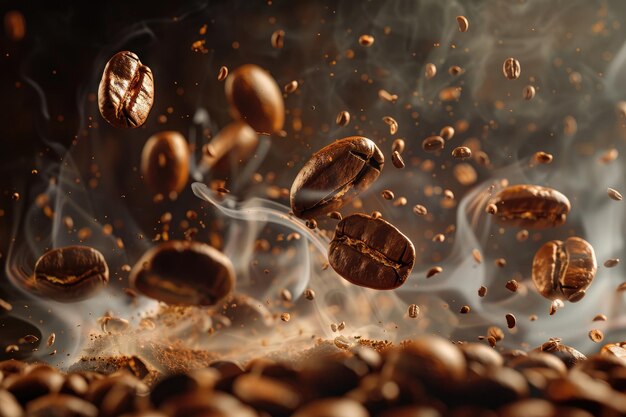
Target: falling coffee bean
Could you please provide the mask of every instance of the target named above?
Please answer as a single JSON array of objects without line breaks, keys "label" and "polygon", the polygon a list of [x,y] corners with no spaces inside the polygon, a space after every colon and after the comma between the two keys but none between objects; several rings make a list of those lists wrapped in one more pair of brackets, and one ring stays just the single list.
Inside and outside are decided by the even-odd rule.
[{"label": "falling coffee bean", "polygon": [[518,79],[520,75],[521,71],[521,67],[519,61],[513,58],[507,58],[503,64],[502,70],[505,77],[511,80]]},{"label": "falling coffee bean", "polygon": [[189,162],[190,154],[188,145],[185,139],[180,133],[173,131],[164,131],[156,134],[149,138],[145,144],[142,152],[141,161],[141,170],[143,178],[152,189],[158,193],[168,194],[172,192],[180,193],[187,183],[189,175]]},{"label": "falling coffee bean", "polygon": [[499,191],[490,203],[497,207],[497,211],[494,215],[501,224],[512,225],[524,228],[541,229],[559,226],[564,223],[570,208],[570,203],[566,196],[554,189],[533,185],[514,185]]},{"label": "falling coffee bean", "polygon": [[374,289],[389,290],[401,286],[409,276],[416,260],[415,250],[411,241],[391,224],[380,218],[376,219],[364,214],[355,214],[345,218],[337,225],[334,236],[329,247],[328,256],[330,265],[337,273],[350,282],[357,285]]},{"label": "falling coffee bean", "polygon": [[559,299],[575,302],[580,300],[585,295],[585,291],[593,281],[597,268],[597,263],[593,247],[586,241],[578,237],[570,237],[565,242],[556,240],[545,243],[535,254],[532,267],[532,279],[538,291],[545,297],[552,300]]},{"label": "falling coffee bean", "polygon": [[422,145],[423,150],[427,152],[435,152],[440,150],[444,148],[445,143],[444,139],[440,136],[430,136],[423,140]]},{"label": "falling coffee bean", "polygon": [[392,163],[395,167],[399,169],[403,169],[405,167],[405,163],[402,157],[398,151],[394,151],[392,154]]},{"label": "falling coffee bean", "polygon": [[154,98],[154,87],[153,76],[150,68],[142,64],[137,55],[128,51],[122,51],[113,56],[108,62],[105,68],[99,85],[98,96],[98,102],[100,113],[107,122],[115,127],[130,127],[135,128],[144,124],[152,107]]},{"label": "falling coffee bean", "polygon": [[433,64],[431,63],[427,63],[425,66],[425,77],[428,79],[433,79],[437,72],[437,67]]},{"label": "falling coffee bean", "polygon": [[457,16],[456,18],[460,33],[461,32],[465,32],[467,31],[469,27],[469,23],[468,19],[464,16]]},{"label": "falling coffee bean", "polygon": [[84,246],[70,246],[51,250],[40,257],[35,266],[35,287],[43,295],[60,302],[70,302],[82,300],[88,298],[107,285],[109,278],[108,266],[102,254],[98,251],[92,248]]},{"label": "falling coffee bean", "polygon": [[350,113],[346,111],[342,111],[337,115],[336,120],[336,124],[343,127],[348,125],[350,121]]},{"label": "falling coffee bean", "polygon": [[276,133],[282,129],[284,122],[284,107],[283,96],[277,83],[267,71],[253,64],[246,64],[234,70],[227,78],[225,84],[226,97],[231,106],[231,111],[235,117],[242,119],[259,133],[268,134]]},{"label": "falling coffee bean", "polygon": [[315,153],[299,172],[292,185],[290,198],[291,208],[294,214],[300,218],[307,219],[326,214],[342,207],[358,194],[368,188],[379,176],[384,164],[384,158],[382,153],[372,141],[363,137],[355,136],[338,140]]},{"label": "falling coffee bean", "polygon": [[235,279],[234,269],[230,260],[222,253],[208,245],[199,242],[177,241],[169,241],[153,248],[146,252],[137,263],[131,272],[129,279],[132,286],[147,296],[169,304],[182,305],[196,305],[205,306],[215,304],[229,294],[234,285]]},{"label": "falling coffee bean", "polygon": [[472,155],[471,151],[469,147],[462,146],[460,147],[456,147],[452,152],[452,157],[456,159],[467,159],[471,157]]},{"label": "falling coffee bean", "polygon": [[12,10],[7,12],[4,17],[4,26],[7,37],[13,41],[19,41],[23,39],[26,33],[26,28],[24,16],[21,12],[16,10]]}]

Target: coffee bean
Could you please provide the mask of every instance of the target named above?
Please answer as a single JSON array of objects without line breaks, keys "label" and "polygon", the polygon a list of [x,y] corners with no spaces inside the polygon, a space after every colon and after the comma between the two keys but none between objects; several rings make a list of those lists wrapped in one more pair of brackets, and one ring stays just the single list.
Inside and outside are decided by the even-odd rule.
[{"label": "coffee bean", "polygon": [[608,260],[604,262],[604,267],[608,268],[612,268],[618,265],[620,261],[618,258],[613,258],[615,259],[608,259]]},{"label": "coffee bean", "polygon": [[298,81],[294,80],[291,81],[284,86],[283,91],[288,94],[294,93],[297,89],[299,84],[298,85]]},{"label": "coffee bean", "polygon": [[[235,329],[266,329],[271,327],[273,323],[273,319],[270,311],[265,307],[263,303],[248,296],[237,294],[233,294],[216,306],[216,313],[220,314],[228,318]],[[282,298],[287,298],[292,295],[289,293]]]},{"label": "coffee bean", "polygon": [[450,126],[446,126],[441,129],[439,136],[443,138],[446,141],[450,140],[454,137],[455,132],[454,128]]},{"label": "coffee bean", "polygon": [[305,405],[298,410],[292,417],[368,417],[370,416],[366,408],[358,402],[348,398],[328,398],[324,399],[318,399]]},{"label": "coffee bean", "polygon": [[437,72],[437,69],[435,65],[431,63],[427,63],[425,66],[425,75],[427,79],[433,79]]},{"label": "coffee bean", "polygon": [[469,27],[469,23],[468,19],[464,16],[457,16],[456,18],[460,33],[461,32],[465,32],[467,31]]},{"label": "coffee bean", "polygon": [[506,282],[505,287],[512,292],[517,292],[520,286],[520,285],[517,281],[513,279]]},{"label": "coffee bean", "polygon": [[394,199],[394,193],[390,190],[389,190],[386,189],[381,192],[381,196],[385,199],[387,200],[391,200]]},{"label": "coffee bean", "polygon": [[422,145],[423,150],[427,152],[435,152],[443,149],[445,144],[444,139],[440,136],[430,136],[423,140]]},{"label": "coffee bean", "polygon": [[448,73],[453,76],[457,76],[463,73],[465,71],[459,66],[453,65],[448,69]]},{"label": "coffee bean", "polygon": [[132,270],[129,278],[131,286],[147,296],[169,304],[206,306],[215,304],[228,295],[233,287],[235,280],[235,275],[232,263],[224,254],[209,246],[199,242],[177,241],[169,241],[151,249],[144,254]]},{"label": "coffee bean", "polygon": [[52,416],[67,417],[95,417],[99,415],[98,410],[94,405],[82,399],[69,395],[61,394],[44,396],[30,402],[26,409],[28,417],[48,417]]},{"label": "coffee bean", "polygon": [[607,193],[610,199],[617,201],[621,201],[623,198],[621,194],[616,190],[612,188],[608,188]]},{"label": "coffee bean", "polygon": [[152,107],[154,98],[154,87],[153,76],[150,68],[142,64],[137,55],[128,51],[122,51],[113,56],[108,62],[105,68],[99,85],[98,96],[98,104],[101,115],[108,123],[115,127],[128,127],[135,128],[144,124]]},{"label": "coffee bean", "polygon": [[355,214],[345,218],[337,225],[334,236],[330,244],[328,255],[330,265],[337,273],[350,282],[357,285],[375,289],[393,289],[402,285],[410,274],[416,259],[414,246],[409,239],[391,224],[382,219],[375,219],[364,214]]},{"label": "coffee bean", "polygon": [[408,314],[410,318],[417,318],[420,312],[420,307],[415,304],[410,304],[408,308]]},{"label": "coffee bean", "polygon": [[551,163],[553,159],[553,155],[550,154],[545,152],[539,151],[534,154],[534,161],[540,164],[547,164]]},{"label": "coffee bean", "polygon": [[258,410],[263,411],[273,416],[277,415],[284,416],[291,415],[301,402],[300,394],[290,385],[274,378],[251,374],[240,375],[234,382],[233,387],[233,393],[241,400]]},{"label": "coffee bean", "polygon": [[361,35],[358,40],[360,45],[365,47],[369,47],[373,45],[375,41],[375,39],[374,37],[370,35],[364,34],[365,35]]},{"label": "coffee bean", "polygon": [[553,315],[560,309],[564,307],[564,302],[560,299],[556,299],[552,301],[549,311],[549,315]]},{"label": "coffee bean", "polygon": [[598,329],[591,329],[588,334],[590,339],[591,340],[595,343],[599,343],[600,342],[604,339],[604,335],[602,331]]},{"label": "coffee bean", "polygon": [[543,352],[551,354],[557,357],[564,363],[567,368],[571,368],[578,363],[587,360],[586,356],[574,348],[570,346],[563,344],[559,338],[553,338],[534,350],[534,352]]},{"label": "coffee bean", "polygon": [[102,254],[98,251],[92,248],[84,246],[69,246],[51,250],[40,257],[35,266],[35,286],[40,293],[45,296],[61,302],[70,302],[82,300],[88,298],[107,285],[109,278],[108,266]]},{"label": "coffee bean", "polygon": [[230,175],[232,172],[240,170],[253,156],[258,148],[259,140],[258,136],[254,130],[247,124],[241,121],[236,121],[228,124],[215,136],[207,146],[210,150],[210,153],[205,152],[200,163],[200,169],[204,171],[208,170],[217,175]]},{"label": "coffee bean", "polygon": [[509,313],[505,316],[507,323],[507,327],[510,329],[514,328],[516,324],[516,319],[514,315]]},{"label": "coffee bean", "polygon": [[389,130],[391,135],[395,135],[396,134],[398,129],[398,125],[397,121],[393,118],[389,116],[385,116],[384,118],[383,116],[383,121],[389,126]]},{"label": "coffee bean", "polygon": [[459,312],[462,314],[468,314],[471,310],[470,306],[466,305],[462,306]]},{"label": "coffee bean", "polygon": [[545,243],[535,254],[532,267],[532,278],[535,285],[540,294],[549,299],[562,299],[574,302],[580,300],[584,295],[587,288],[592,284],[597,268],[596,257],[592,246],[584,240],[578,237],[570,237],[564,242],[556,240]]},{"label": "coffee bean", "polygon": [[554,189],[533,185],[513,185],[498,192],[489,204],[495,204],[497,208],[496,219],[504,225],[512,225],[524,228],[541,229],[559,226],[564,223],[570,208],[570,203],[566,196]]},{"label": "coffee bean", "polygon": [[281,49],[284,47],[284,43],[285,31],[283,30],[277,30],[272,33],[271,40],[271,44],[274,49]]},{"label": "coffee bean", "polygon": [[504,361],[501,355],[495,350],[481,343],[465,343],[457,345],[465,357],[466,361],[468,362],[469,368],[475,368],[471,365],[476,364],[483,368],[493,368],[502,366]]},{"label": "coffee bean", "polygon": [[22,417],[24,414],[22,408],[13,395],[4,389],[0,389],[0,416],[5,417]]},{"label": "coffee bean", "polygon": [[367,189],[379,176],[384,164],[383,154],[371,140],[358,136],[353,136],[336,141],[315,153],[299,172],[294,181],[291,190],[290,202],[293,213],[299,218],[308,219],[322,215],[340,208],[361,192]]},{"label": "coffee bean", "polygon": [[443,270],[443,268],[439,266],[436,266],[429,269],[426,274],[426,278],[430,278],[442,272]]},{"label": "coffee bean", "polygon": [[413,207],[413,213],[419,216],[424,216],[427,214],[428,214],[427,208],[422,205],[418,204]]},{"label": "coffee bean", "polygon": [[529,100],[533,99],[536,93],[535,87],[531,85],[527,85],[523,90],[523,97],[525,100]]},{"label": "coffee bean", "polygon": [[405,167],[405,163],[402,157],[398,151],[394,151],[392,154],[392,163],[395,167],[399,169],[403,169]]},{"label": "coffee bean", "polygon": [[52,368],[48,367],[43,367],[22,375],[16,375],[16,377],[6,381],[5,387],[16,399],[20,404],[25,405],[31,401],[44,395],[58,393],[63,385],[65,378],[59,372]]},{"label": "coffee bean", "polygon": [[227,78],[229,70],[228,71],[228,67],[224,66],[221,66],[218,72],[218,78],[217,76],[218,81],[223,81]]},{"label": "coffee bean", "polygon": [[26,31],[25,20],[23,14],[19,11],[13,10],[7,12],[4,17],[4,26],[7,37],[13,41],[19,41],[23,39],[25,35]]},{"label": "coffee bean", "polygon": [[311,301],[315,299],[315,291],[311,289],[308,288],[304,290],[304,295],[306,299]]},{"label": "coffee bean", "polygon": [[503,64],[502,70],[505,77],[512,80],[519,78],[521,71],[521,69],[519,61],[513,58],[507,58]]},{"label": "coffee bean", "polygon": [[405,142],[404,140],[399,138],[400,139],[395,139],[393,143],[391,148],[392,152],[397,152],[400,154],[402,154],[405,148]]},{"label": "coffee bean", "polygon": [[343,127],[348,125],[350,121],[350,113],[346,111],[342,111],[337,115],[336,120],[336,124]]},{"label": "coffee bean", "polygon": [[452,157],[456,159],[467,159],[471,157],[472,155],[470,148],[463,146],[461,147],[457,147],[453,149],[452,153]]},{"label": "coffee bean", "polygon": [[189,147],[185,139],[179,132],[173,131],[164,131],[151,136],[145,144],[143,148],[141,159],[141,170],[143,178],[150,187],[157,193],[161,193],[167,195],[173,192],[180,193],[184,188],[187,183],[189,175],[189,160],[190,156]]},{"label": "coffee bean", "polygon": [[276,133],[282,129],[284,122],[284,104],[282,94],[276,82],[268,72],[254,64],[246,64],[233,71],[226,80],[225,87],[226,96],[231,106],[231,111],[234,116],[243,120],[259,133],[268,134]]},{"label": "coffee bean", "polygon": [[481,286],[478,291],[478,295],[481,297],[485,297],[487,295],[488,289],[487,287],[483,286]]}]

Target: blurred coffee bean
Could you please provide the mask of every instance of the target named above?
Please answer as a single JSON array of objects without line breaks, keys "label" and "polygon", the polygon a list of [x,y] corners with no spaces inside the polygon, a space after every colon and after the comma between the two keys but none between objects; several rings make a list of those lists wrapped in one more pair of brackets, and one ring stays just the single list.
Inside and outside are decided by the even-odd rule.
[{"label": "blurred coffee bean", "polygon": [[4,26],[7,37],[13,41],[19,41],[23,39],[26,33],[26,29],[25,20],[23,14],[19,11],[15,10],[7,11],[4,17]]},{"label": "blurred coffee bean", "polygon": [[284,107],[283,96],[277,83],[267,71],[253,64],[246,64],[234,70],[226,79],[225,88],[226,96],[231,106],[231,110],[235,116],[243,120],[259,133],[270,134],[280,131],[284,123]]},{"label": "blurred coffee bean", "polygon": [[[148,387],[136,378],[127,373],[120,373],[120,374],[95,380],[90,384],[89,389],[85,397],[90,402],[100,409],[102,406],[105,400],[113,402],[113,399],[107,399],[108,394],[114,389],[122,396],[128,391],[133,392],[137,395],[146,395],[148,392]],[[128,390],[119,388],[120,387],[128,388]],[[115,396],[110,397],[115,399]]]},{"label": "blurred coffee bean", "polygon": [[403,407],[395,408],[384,411],[376,416],[378,417],[441,417],[441,413],[434,408],[429,407],[425,406],[407,406]]},{"label": "blurred coffee bean", "polygon": [[243,368],[238,364],[234,362],[230,361],[214,361],[209,366],[214,369],[215,369],[219,372],[220,376],[215,388],[220,390],[229,392],[232,391],[232,386],[235,379],[244,373]]},{"label": "blurred coffee bean", "polygon": [[97,408],[92,404],[82,399],[70,395],[62,394],[51,394],[39,398],[30,402],[26,408],[28,417],[95,417],[100,415]]},{"label": "blurred coffee bean", "polygon": [[528,384],[525,378],[516,370],[506,367],[495,367],[487,370],[483,375],[466,381],[463,385],[458,395],[462,397],[461,401],[487,408],[494,409],[517,400],[528,396],[529,392]]},{"label": "blurred coffee bean", "polygon": [[361,377],[367,373],[368,369],[364,364],[352,363],[346,360],[332,358],[324,358],[324,360],[309,360],[304,366],[300,374],[303,385],[317,397],[331,397],[340,396],[357,387]]},{"label": "blurred coffee bean", "polygon": [[24,405],[37,398],[50,394],[58,393],[64,382],[64,376],[57,371],[50,368],[41,368],[33,371],[27,374],[20,375],[16,374],[11,378],[6,380],[4,386],[15,398],[20,404]]},{"label": "blurred coffee bean", "polygon": [[157,383],[152,389],[150,393],[150,402],[157,407],[170,399],[183,394],[193,391],[198,388],[198,382],[188,374],[176,374],[174,375],[169,375]]},{"label": "blurred coffee bean", "polygon": [[342,398],[330,398],[328,399],[322,399],[314,401],[302,407],[291,417],[369,417],[368,411],[360,404],[353,400]]},{"label": "blurred coffee bean", "polygon": [[200,169],[210,171],[216,175],[228,175],[244,166],[254,155],[257,149],[259,142],[258,134],[246,123],[239,121],[235,121],[225,126],[206,146],[211,152],[203,152],[203,156],[200,164]]},{"label": "blurred coffee bean", "polygon": [[63,394],[67,394],[72,395],[77,397],[81,397],[86,394],[88,388],[88,384],[85,378],[81,375],[76,373],[66,375],[63,385],[60,391]]},{"label": "blurred coffee bean", "polygon": [[4,389],[0,389],[0,417],[23,417],[23,409],[12,394]]},{"label": "blurred coffee bean", "polygon": [[152,136],[148,139],[143,148],[141,158],[141,170],[144,180],[154,192],[167,195],[173,192],[180,193],[184,188],[187,183],[189,175],[189,162],[190,154],[188,145],[185,139],[179,132],[173,131],[163,131]]},{"label": "blurred coffee bean", "polygon": [[160,410],[170,417],[259,417],[259,414],[249,407],[245,405],[234,397],[225,393],[201,390],[197,390],[181,396],[174,398],[164,403]]},{"label": "blurred coffee bean", "polygon": [[490,203],[497,207],[497,213],[494,214],[497,220],[504,225],[513,225],[521,228],[540,229],[555,227],[563,224],[570,209],[570,203],[566,196],[554,189],[533,185],[514,185],[499,191]]},{"label": "blurred coffee bean", "polygon": [[521,71],[521,67],[519,61],[514,58],[508,58],[504,61],[502,69],[504,76],[510,80],[513,80],[519,78]]},{"label": "blurred coffee bean", "polygon": [[594,279],[597,269],[597,262],[593,247],[586,241],[578,237],[570,237],[565,242],[557,240],[546,242],[535,254],[532,267],[532,280],[540,294],[549,299],[554,299],[568,300],[574,302],[578,301],[584,297],[586,291]]},{"label": "blurred coffee bean", "polygon": [[262,329],[267,329],[271,327],[274,321],[271,312],[266,308],[262,302],[247,296],[238,294],[234,294],[226,299],[216,306],[216,313],[220,314],[228,318],[231,322],[231,326],[236,329],[253,329],[257,328]]},{"label": "blurred coffee bean", "polygon": [[501,355],[494,349],[482,343],[465,343],[457,345],[465,357],[469,368],[475,371],[482,372],[486,369],[503,366],[504,361]]},{"label": "blurred coffee bean", "polygon": [[499,410],[499,415],[502,417],[591,417],[593,416],[586,411],[575,408],[559,407],[552,403],[544,399],[533,398],[531,399],[526,399],[512,403],[503,407]]},{"label": "blurred coffee bean", "polygon": [[551,340],[534,349],[535,352],[543,352],[551,354],[562,360],[567,368],[571,368],[578,363],[587,360],[586,356],[574,348],[561,343],[559,339],[551,339]]},{"label": "blurred coffee bean", "polygon": [[328,256],[331,267],[340,275],[353,284],[375,289],[388,290],[401,286],[409,276],[414,265],[416,257],[414,247],[410,240],[395,227],[381,218],[375,218],[362,214],[355,214],[345,218],[337,224],[334,236],[329,247]]},{"label": "blurred coffee bean", "polygon": [[36,263],[34,272],[35,278],[35,286],[40,293],[45,296],[61,302],[70,302],[82,300],[88,298],[107,285],[109,278],[108,266],[102,254],[95,249],[85,246],[70,246],[51,250],[40,257]]},{"label": "blurred coffee bean", "polygon": [[440,136],[430,136],[423,140],[422,145],[422,149],[427,152],[435,152],[443,149],[445,145],[445,140]]},{"label": "blurred coffee bean", "polygon": [[13,359],[9,359],[0,362],[0,371],[3,375],[5,379],[11,375],[24,373],[27,368],[27,364],[21,361]]},{"label": "blurred coffee bean", "polygon": [[144,124],[153,105],[154,87],[153,76],[150,68],[142,64],[137,55],[128,51],[122,51],[113,56],[108,62],[104,70],[98,91],[98,104],[101,115],[108,123],[115,127],[128,127],[135,128]]},{"label": "blurred coffee bean", "polygon": [[203,243],[182,241],[170,241],[161,244],[147,251],[136,264],[130,275],[130,284],[139,291],[147,296],[169,304],[206,306],[215,304],[228,295],[235,284],[235,273],[231,261],[221,252]]},{"label": "blurred coffee bean", "polygon": [[136,387],[131,385],[123,384],[115,384],[108,390],[102,399],[99,409],[98,417],[116,417],[120,415],[134,412],[140,409],[139,399],[136,394]]},{"label": "blurred coffee bean", "polygon": [[303,219],[308,219],[326,214],[339,209],[360,193],[366,190],[379,176],[384,164],[383,154],[373,142],[365,137],[353,136],[336,141],[315,153],[299,172],[292,185],[290,198],[291,208],[296,216]]},{"label": "blurred coffee bean", "polygon": [[300,394],[293,388],[287,384],[272,378],[250,374],[246,374],[238,377],[233,384],[233,393],[242,401],[258,410],[263,411],[274,417],[285,416],[289,416],[300,405],[301,401]]}]

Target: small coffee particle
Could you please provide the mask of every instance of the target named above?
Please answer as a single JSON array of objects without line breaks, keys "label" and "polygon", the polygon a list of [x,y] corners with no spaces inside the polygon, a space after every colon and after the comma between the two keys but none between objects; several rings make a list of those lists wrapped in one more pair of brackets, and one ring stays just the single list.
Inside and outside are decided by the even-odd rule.
[{"label": "small coffee particle", "polygon": [[15,193],[12,193],[11,197],[13,201],[19,201],[20,199],[20,194],[17,192],[13,192]]},{"label": "small coffee particle", "polygon": [[469,23],[468,19],[464,16],[457,16],[456,18],[460,33],[461,32],[465,32],[467,31],[469,27]]},{"label": "small coffee particle", "polygon": [[219,69],[218,74],[218,78],[217,76],[218,81],[223,81],[227,78],[229,71],[227,67],[225,66],[221,66]]},{"label": "small coffee particle", "polygon": [[271,44],[274,49],[281,49],[284,47],[284,43],[285,31],[280,29],[275,31],[274,31],[271,36]]},{"label": "small coffee particle", "polygon": [[290,94],[296,91],[299,85],[298,82],[299,81],[293,80],[292,81],[286,84],[283,89],[285,93]]},{"label": "small coffee particle", "polygon": [[283,300],[283,301],[290,302],[291,302],[293,298],[291,292],[287,289],[286,288],[281,290],[280,295]]},{"label": "small coffee particle", "polygon": [[612,258],[614,259],[609,259],[604,262],[604,267],[608,268],[612,268],[618,265],[620,261],[619,258]]},{"label": "small coffee particle", "polygon": [[613,200],[617,201],[621,201],[623,198],[621,194],[616,190],[612,188],[608,188],[607,191],[608,196]]},{"label": "small coffee particle", "polygon": [[399,197],[393,202],[393,206],[396,207],[400,207],[405,206],[408,202],[408,201],[406,197]]},{"label": "small coffee particle", "polygon": [[403,169],[405,167],[405,163],[402,157],[398,151],[394,151],[392,154],[392,158],[391,158],[393,166],[399,169]]},{"label": "small coffee particle", "polygon": [[617,149],[613,148],[608,150],[600,156],[599,160],[602,164],[603,163],[607,164],[615,160],[619,156],[619,152]]},{"label": "small coffee particle", "polygon": [[415,304],[411,304],[408,308],[408,314],[410,318],[417,318],[420,312],[419,306],[418,306]]},{"label": "small coffee particle", "polygon": [[549,312],[550,315],[554,315],[558,310],[564,307],[564,303],[563,301],[559,299],[556,299],[552,301]]},{"label": "small coffee particle", "polygon": [[384,118],[383,116],[383,121],[389,126],[389,130],[391,135],[395,135],[396,134],[398,129],[398,125],[397,121],[393,118],[389,116],[385,116]]},{"label": "small coffee particle", "polygon": [[289,321],[291,317],[289,313],[282,313],[280,316],[280,317],[283,322],[287,322]]},{"label": "small coffee particle", "polygon": [[505,319],[506,317],[507,326],[509,329],[513,329],[516,325],[516,319],[514,315],[509,313],[510,314],[506,314]]},{"label": "small coffee particle", "polygon": [[590,340],[594,342],[594,343],[598,343],[602,341],[604,338],[603,332],[601,330],[597,329],[593,329],[589,331],[589,336]]},{"label": "small coffee particle", "polygon": [[596,321],[607,321],[607,316],[603,314],[597,314],[593,319],[594,323]]},{"label": "small coffee particle", "polygon": [[540,164],[547,164],[551,163],[553,159],[553,155],[542,151],[540,151],[534,154],[534,161]]},{"label": "small coffee particle", "polygon": [[481,252],[477,249],[473,249],[472,252],[472,256],[474,259],[476,263],[482,263],[482,257]]},{"label": "small coffee particle", "polygon": [[397,152],[400,154],[404,151],[405,147],[405,141],[402,139],[396,139],[392,144],[391,150],[393,151],[391,152]]},{"label": "small coffee particle", "polygon": [[18,345],[12,344],[10,345],[9,345],[5,348],[5,352],[8,353],[12,353],[17,352],[20,350]]},{"label": "small coffee particle", "polygon": [[483,286],[482,286],[478,289],[478,293],[479,297],[485,297],[487,295],[488,289],[487,287]]},{"label": "small coffee particle", "polygon": [[500,341],[504,339],[505,335],[502,329],[496,326],[490,326],[487,331],[487,335],[494,338],[496,341]]},{"label": "small coffee particle", "polygon": [[308,288],[304,290],[304,295],[307,300],[311,301],[315,299],[315,291],[311,289]]},{"label": "small coffee particle", "polygon": [[450,126],[446,126],[441,129],[439,136],[443,138],[443,139],[447,141],[451,140],[454,136],[455,132],[454,128]]},{"label": "small coffee particle", "polygon": [[443,193],[444,198],[448,200],[454,200],[455,197],[453,192],[451,190],[447,189],[445,189]]},{"label": "small coffee particle", "polygon": [[344,330],[346,325],[344,321],[343,321],[337,325],[337,329],[338,331],[342,331]]},{"label": "small coffee particle", "polygon": [[360,45],[365,47],[369,47],[373,45],[375,41],[375,39],[373,36],[365,34],[364,34],[359,37],[358,41]]},{"label": "small coffee particle", "polygon": [[461,146],[462,147],[457,147],[453,149],[452,153],[452,157],[456,159],[467,159],[471,157],[472,153],[469,147]]},{"label": "small coffee particle", "polygon": [[505,267],[507,263],[505,258],[499,258],[495,260],[496,265],[501,268]]},{"label": "small coffee particle", "polygon": [[332,219],[337,220],[342,220],[342,215],[340,212],[336,211],[331,211],[333,212],[328,213],[327,216]]},{"label": "small coffee particle", "polygon": [[443,270],[443,268],[439,266],[435,266],[428,270],[426,274],[426,278],[430,278],[442,272]]},{"label": "small coffee particle", "polygon": [[413,213],[419,216],[425,216],[428,212],[426,207],[422,205],[418,204],[412,208]]},{"label": "small coffee particle", "polygon": [[54,332],[48,336],[46,343],[47,347],[51,347],[55,342],[56,338],[56,336]]},{"label": "small coffee particle", "polygon": [[391,200],[395,197],[393,192],[390,190],[386,189],[381,192],[381,196],[385,199],[387,200]]},{"label": "small coffee particle", "polygon": [[488,344],[493,348],[495,348],[497,344],[497,340],[492,336],[487,337]]},{"label": "small coffee particle", "polygon": [[3,299],[0,299],[0,309],[4,310],[5,311],[11,311],[13,308],[11,304]]},{"label": "small coffee particle", "polygon": [[468,314],[470,311],[470,307],[467,305],[465,305],[461,307],[460,312],[462,314]]},{"label": "small coffee particle", "polygon": [[493,204],[488,204],[485,209],[485,212],[489,214],[493,215],[497,214],[498,210],[496,205],[492,203]]},{"label": "small coffee particle", "polygon": [[519,78],[521,71],[521,67],[519,61],[513,58],[507,58],[503,64],[502,70],[505,77],[511,80],[514,80]]},{"label": "small coffee particle", "polygon": [[331,326],[331,331],[334,332],[338,331],[337,330],[337,325],[335,323],[331,323],[330,328]]},{"label": "small coffee particle", "polygon": [[563,130],[565,135],[570,136],[576,134],[578,128],[576,119],[573,116],[569,115],[564,118],[563,123]]},{"label": "small coffee particle", "polygon": [[347,111],[342,111],[337,115],[336,120],[336,124],[343,127],[348,125],[350,122],[350,113]]},{"label": "small coffee particle", "polygon": [[522,229],[516,233],[516,240],[519,242],[523,242],[527,240],[529,236],[529,234],[528,230],[524,229]]},{"label": "small coffee particle", "polygon": [[533,314],[529,316],[529,321],[533,322],[537,320],[538,316],[537,318],[537,315]]},{"label": "small coffee particle", "polygon": [[439,234],[434,235],[432,239],[432,243],[433,242],[443,243],[445,240],[445,235],[441,233],[437,233]]},{"label": "small coffee particle", "polygon": [[526,85],[523,90],[522,95],[525,100],[530,100],[534,98],[536,92],[535,87],[531,85]]},{"label": "small coffee particle", "polygon": [[309,229],[313,229],[312,230],[317,228],[317,221],[314,219],[308,219],[305,224]]},{"label": "small coffee particle", "polygon": [[462,68],[459,66],[453,65],[455,66],[451,66],[448,70],[448,73],[453,76],[457,76],[463,73],[464,72],[463,68]]},{"label": "small coffee particle", "polygon": [[7,12],[4,17],[4,27],[7,37],[13,41],[19,41],[23,39],[26,33],[26,28],[24,15],[19,11],[13,10]]},{"label": "small coffee particle", "polygon": [[425,75],[427,79],[431,79],[436,76],[437,70],[437,69],[435,65],[431,63],[427,63],[425,66]]},{"label": "small coffee particle", "polygon": [[423,140],[422,145],[422,149],[427,152],[436,152],[443,149],[445,145],[444,139],[440,136],[430,136]]},{"label": "small coffee particle", "polygon": [[513,280],[508,280],[505,286],[507,289],[513,292],[517,292],[519,288],[520,285],[519,284],[514,278]]},{"label": "small coffee particle", "polygon": [[334,342],[335,346],[339,348],[344,350],[348,350],[352,347],[352,343],[344,336],[339,336],[334,339]]}]

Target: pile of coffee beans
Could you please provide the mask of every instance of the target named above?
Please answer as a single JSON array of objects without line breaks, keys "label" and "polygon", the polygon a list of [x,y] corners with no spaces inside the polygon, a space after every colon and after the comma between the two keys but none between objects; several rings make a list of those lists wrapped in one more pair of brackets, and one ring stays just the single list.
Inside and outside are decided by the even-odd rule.
[{"label": "pile of coffee beans", "polygon": [[520,351],[499,351],[481,343],[453,343],[435,336],[425,336],[396,346],[381,344],[376,351],[367,340],[342,349],[321,342],[290,363],[267,358],[256,359],[244,364],[223,360],[214,361],[206,368],[154,378],[140,359],[129,360],[124,367],[108,375],[90,371],[84,371],[65,374],[45,364],[29,364],[14,360],[0,362],[0,416],[7,417],[79,416],[174,417],[212,416],[253,417],[263,416],[282,417],[366,417],[370,416],[391,417],[479,417],[558,417],[620,416],[626,414],[625,378],[626,360],[616,350],[603,349],[602,353],[588,358],[555,339],[527,353]]}]

